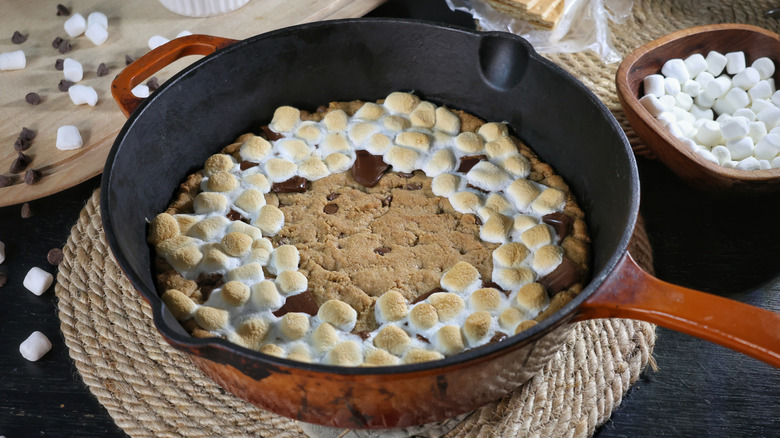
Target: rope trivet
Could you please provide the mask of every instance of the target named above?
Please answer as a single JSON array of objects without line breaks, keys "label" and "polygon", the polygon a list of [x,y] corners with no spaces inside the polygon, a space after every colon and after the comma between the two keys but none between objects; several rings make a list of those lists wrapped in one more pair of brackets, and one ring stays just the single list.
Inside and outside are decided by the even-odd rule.
[{"label": "rope trivet", "polygon": [[[755,25],[776,32],[780,31],[780,21],[766,16],[765,11],[780,6],[778,0],[633,0],[632,15],[622,24],[610,24],[615,50],[624,57],[635,49],[668,33],[700,25],[720,23],[741,23]],[[605,65],[594,52],[582,52],[571,54],[550,54],[544,55],[573,74],[594,92],[612,112],[625,131],[636,154],[653,159],[652,153],[641,141],[630,126],[620,105],[616,92],[615,77],[619,63]]]},{"label": "rope trivet", "polygon": [[[60,264],[56,289],[61,326],[70,354],[86,384],[120,427],[131,436],[158,437],[178,436],[227,437],[251,436],[306,437],[306,433],[337,436],[371,436],[371,432],[338,430],[303,425],[260,409],[226,392],[208,378],[182,353],[167,344],[154,327],[150,308],[125,277],[115,262],[106,242],[99,211],[99,191],[95,191],[80,215],[64,248],[64,261]],[[612,319],[578,323],[561,349],[536,377],[508,397],[468,414],[463,420],[393,431],[393,435],[454,436],[560,436],[584,436],[592,434],[596,426],[605,422],[624,394],[650,361],[655,339],[654,325],[637,321]],[[647,269],[652,269],[652,257],[643,224],[639,222],[635,233],[631,254]]]}]

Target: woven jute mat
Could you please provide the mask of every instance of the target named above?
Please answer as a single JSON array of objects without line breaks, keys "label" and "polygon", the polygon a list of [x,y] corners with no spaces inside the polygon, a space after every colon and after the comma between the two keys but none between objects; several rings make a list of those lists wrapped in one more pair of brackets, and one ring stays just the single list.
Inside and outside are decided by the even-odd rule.
[{"label": "woven jute mat", "polygon": [[[765,12],[772,8],[780,7],[780,1],[774,0],[633,0],[632,16],[621,24],[610,24],[615,49],[624,57],[638,47],[672,32],[696,26],[719,23],[741,23],[755,25],[776,32],[780,31],[780,21],[766,16]],[[546,57],[570,72],[592,90],[610,109],[625,131],[636,154],[649,158],[654,158],[652,154],[641,141],[630,126],[620,105],[616,92],[615,77],[619,63],[604,64],[594,52],[581,52],[572,54],[547,54]]]},{"label": "woven jute mat", "polygon": [[[97,190],[81,212],[64,248],[64,260],[59,266],[56,290],[61,328],[72,358],[85,383],[121,428],[133,437],[198,436],[205,437],[272,436],[276,437],[337,436],[381,436],[376,432],[337,430],[302,424],[262,410],[229,394],[208,378],[181,352],[168,345],[153,325],[151,308],[132,287],[117,265],[106,242],[99,211],[99,194]],[[610,319],[578,323],[559,351],[540,373],[509,396],[463,416],[441,423],[400,430],[381,431],[382,436],[587,436],[607,420],[628,389],[649,362],[655,341],[654,325],[637,321]],[[652,272],[651,248],[641,220],[636,229],[630,250],[640,265]]]}]

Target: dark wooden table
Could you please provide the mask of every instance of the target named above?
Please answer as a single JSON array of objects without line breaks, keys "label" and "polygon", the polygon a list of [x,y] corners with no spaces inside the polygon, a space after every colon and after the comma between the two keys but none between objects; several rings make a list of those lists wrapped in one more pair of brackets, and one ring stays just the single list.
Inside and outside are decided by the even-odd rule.
[{"label": "dark wooden table", "polygon": [[[56,274],[56,268],[48,264],[45,256],[51,248],[63,246],[84,204],[99,183],[99,177],[50,197],[32,202],[33,216],[23,220],[18,206],[0,208],[0,240],[6,243],[7,260],[0,265],[0,273],[8,274],[8,283],[0,289],[0,434],[8,438],[39,436],[115,437],[125,435],[83,383],[70,358],[61,333],[53,287],[38,298],[21,286],[25,273],[35,265]],[[642,187],[642,210],[654,249],[657,276],[664,280],[780,312],[780,194],[738,198],[707,194],[691,189],[656,161],[638,160]],[[721,437],[780,437],[780,371],[763,363],[702,340],[660,328],[654,354],[660,370],[645,372],[607,423],[596,431],[598,437],[702,436]],[[468,17],[448,10],[439,0],[422,2],[393,0],[373,13],[379,16],[408,16],[473,26]],[[54,348],[38,362],[28,362],[19,355],[18,346],[35,329],[46,333]]]}]

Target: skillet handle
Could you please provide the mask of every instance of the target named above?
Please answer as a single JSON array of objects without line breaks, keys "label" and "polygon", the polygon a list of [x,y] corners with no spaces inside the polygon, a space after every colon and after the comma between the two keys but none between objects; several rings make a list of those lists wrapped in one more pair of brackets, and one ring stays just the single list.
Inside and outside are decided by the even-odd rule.
[{"label": "skillet handle", "polygon": [[658,279],[642,270],[627,252],[598,291],[586,300],[580,307],[574,321],[599,318],[629,318],[650,322],[713,342],[763,361],[780,368],[780,314],[732,300],[671,284]]},{"label": "skillet handle", "polygon": [[132,94],[131,90],[136,86],[156,72],[183,57],[193,55],[208,55],[238,41],[237,40],[205,35],[190,35],[177,38],[145,54],[122,70],[113,81],[111,87],[113,96],[123,113],[128,117],[140,104],[144,100]]}]

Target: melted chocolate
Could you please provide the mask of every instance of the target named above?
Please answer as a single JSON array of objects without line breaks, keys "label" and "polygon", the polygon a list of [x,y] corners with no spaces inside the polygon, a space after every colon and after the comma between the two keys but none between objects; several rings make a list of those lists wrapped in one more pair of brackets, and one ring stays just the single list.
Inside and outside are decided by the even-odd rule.
[{"label": "melted chocolate", "polygon": [[213,290],[223,284],[223,275],[218,273],[211,274],[200,274],[195,281],[201,291],[204,300],[207,300]]},{"label": "melted chocolate", "polygon": [[262,125],[261,128],[262,132],[267,140],[270,141],[274,141],[280,139],[284,137],[284,135],[275,132],[270,129],[268,125]]},{"label": "melted chocolate", "polygon": [[433,294],[439,292],[446,292],[446,290],[442,288],[438,287],[437,287],[432,290],[417,297],[411,302],[411,304],[415,304],[423,301]]},{"label": "melted chocolate", "polygon": [[328,201],[332,201],[338,198],[341,194],[339,193],[330,193],[330,194],[326,196],[326,198]]},{"label": "melted chocolate", "polygon": [[381,205],[384,207],[389,207],[391,204],[393,198],[392,195],[389,195],[381,201]]},{"label": "melted chocolate", "polygon": [[249,221],[248,219],[243,217],[238,211],[231,209],[227,215],[225,216],[232,221],[238,221],[236,220],[242,221],[248,223]]},{"label": "melted chocolate", "polygon": [[566,289],[575,283],[581,280],[582,275],[578,266],[568,258],[564,256],[560,265],[552,272],[543,277],[538,280],[546,289],[550,297],[561,291]]},{"label": "melted chocolate", "polygon": [[388,253],[391,252],[392,249],[388,247],[380,247],[375,249],[374,248],[374,252],[381,256],[383,256]]},{"label": "melted chocolate", "polygon": [[481,192],[486,194],[490,192],[479,187],[475,186],[471,184],[467,184],[467,188],[470,188]]},{"label": "melted chocolate", "polygon": [[370,336],[371,332],[369,331],[360,331],[360,332],[353,333],[357,335],[364,341],[367,340]]},{"label": "melted chocolate", "polygon": [[430,341],[426,338],[421,335],[417,334],[416,336],[418,340],[427,344],[430,344]]},{"label": "melted chocolate", "polygon": [[281,317],[290,312],[296,312],[305,313],[314,316],[317,314],[319,307],[311,291],[307,290],[299,294],[287,297],[285,304],[279,309],[272,313],[277,317]]},{"label": "melted chocolate", "polygon": [[256,163],[248,161],[241,161],[240,165],[240,169],[243,171],[253,167],[259,166],[259,163]]},{"label": "melted chocolate", "polygon": [[403,178],[408,179],[413,177],[414,175],[414,173],[413,172],[409,173],[405,172],[397,172],[398,175]]},{"label": "melted chocolate", "polygon": [[363,149],[356,151],[356,158],[351,170],[352,175],[356,182],[366,187],[374,187],[379,181],[384,173],[390,166],[382,160],[382,156],[377,155],[373,155]]},{"label": "melted chocolate", "polygon": [[308,181],[304,178],[299,176],[295,176],[283,182],[273,183],[271,190],[274,193],[292,193],[294,192],[301,193],[305,192],[308,188]]},{"label": "melted chocolate", "polygon": [[334,214],[339,210],[339,206],[333,203],[329,203],[325,205],[323,209],[324,213],[329,214]]},{"label": "melted chocolate", "polygon": [[502,341],[508,337],[507,334],[500,332],[496,332],[489,342],[488,344],[490,344]]},{"label": "melted chocolate", "polygon": [[483,155],[474,155],[472,156],[465,156],[460,159],[460,163],[457,169],[457,173],[458,172],[466,173],[472,169],[479,161],[487,159],[487,156]]},{"label": "melted chocolate", "polygon": [[558,237],[558,243],[562,242],[571,232],[574,219],[571,217],[561,212],[553,212],[542,217],[543,222],[553,227]]},{"label": "melted chocolate", "polygon": [[419,190],[422,188],[422,184],[416,183],[410,183],[405,186],[406,189],[409,190],[413,191],[415,190]]}]

